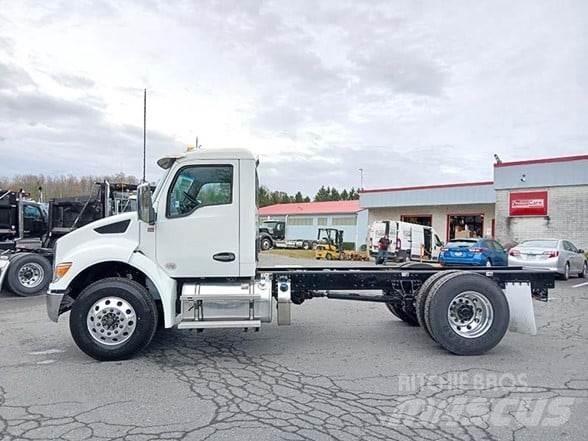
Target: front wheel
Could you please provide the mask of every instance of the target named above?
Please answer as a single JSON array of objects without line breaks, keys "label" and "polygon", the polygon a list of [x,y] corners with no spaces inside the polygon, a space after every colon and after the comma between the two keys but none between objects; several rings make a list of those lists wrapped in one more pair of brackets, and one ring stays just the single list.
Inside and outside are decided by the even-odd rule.
[{"label": "front wheel", "polygon": [[93,283],[84,289],[73,304],[69,320],[70,330],[74,340],[79,348],[88,355],[98,360],[105,361],[126,359],[145,348],[151,341],[156,331],[158,322],[158,310],[154,300],[149,294],[145,287],[134,281],[124,278],[107,278]]},{"label": "front wheel", "polygon": [[578,275],[578,277],[583,278],[587,278],[588,276],[588,262],[584,262],[583,268],[582,270]]},{"label": "front wheel", "polygon": [[264,251],[266,251],[272,248],[272,241],[268,238],[263,238],[261,241],[261,249]]},{"label": "front wheel", "polygon": [[24,253],[22,254],[17,254],[11,261],[7,274],[7,283],[11,291],[20,296],[31,296],[38,295],[45,292],[51,280],[52,272],[51,265],[47,258],[35,253]]}]

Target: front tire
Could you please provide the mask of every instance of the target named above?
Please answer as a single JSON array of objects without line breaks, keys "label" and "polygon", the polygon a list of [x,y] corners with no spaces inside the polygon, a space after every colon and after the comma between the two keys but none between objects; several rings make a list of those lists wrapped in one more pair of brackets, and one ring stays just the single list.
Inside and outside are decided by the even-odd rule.
[{"label": "front tire", "polygon": [[581,272],[578,275],[579,278],[587,278],[588,276],[588,262],[584,262],[583,268]]},{"label": "front tire", "polygon": [[6,277],[9,289],[17,295],[25,297],[38,295],[46,291],[51,280],[52,272],[51,265],[46,257],[33,253],[23,253],[12,258]]},{"label": "front tire", "polygon": [[268,238],[263,238],[261,241],[261,250],[266,251],[272,248],[272,241]]},{"label": "front tire", "polygon": [[74,340],[79,348],[88,355],[97,360],[104,361],[119,360],[129,358],[146,347],[151,341],[157,329],[158,319],[158,310],[155,302],[145,287],[132,280],[115,277],[97,281],[85,288],[78,297],[72,307],[69,320],[70,330]]}]

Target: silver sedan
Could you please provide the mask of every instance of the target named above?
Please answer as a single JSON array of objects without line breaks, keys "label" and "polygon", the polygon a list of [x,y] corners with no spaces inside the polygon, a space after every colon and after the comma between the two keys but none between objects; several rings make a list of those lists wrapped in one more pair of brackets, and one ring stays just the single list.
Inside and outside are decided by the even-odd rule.
[{"label": "silver sedan", "polygon": [[570,241],[557,239],[535,239],[524,241],[510,250],[508,260],[509,266],[521,266],[526,268],[543,269],[547,269],[558,273],[566,280],[572,275],[577,275],[580,277],[588,277],[588,264],[583,250],[576,248]]}]

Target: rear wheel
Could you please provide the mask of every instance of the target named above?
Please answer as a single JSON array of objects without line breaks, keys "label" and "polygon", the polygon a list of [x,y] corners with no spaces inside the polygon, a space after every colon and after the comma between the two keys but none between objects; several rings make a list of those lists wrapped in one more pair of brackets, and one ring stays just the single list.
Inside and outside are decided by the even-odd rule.
[{"label": "rear wheel", "polygon": [[419,324],[415,314],[409,310],[405,309],[402,305],[400,300],[399,302],[394,302],[386,303],[386,307],[391,313],[404,322],[405,322],[412,326],[418,326]]},{"label": "rear wheel", "polygon": [[564,280],[568,280],[570,276],[570,267],[569,262],[565,264],[564,270],[564,274],[562,275],[562,279]]},{"label": "rear wheel", "polygon": [[125,359],[130,357],[144,348],[150,343],[157,329],[158,319],[158,310],[155,302],[148,292],[145,287],[134,281],[124,278],[109,278],[95,282],[83,290],[75,301],[71,310],[69,322],[71,333],[78,347],[88,355],[98,360],[107,361]]},{"label": "rear wheel", "polygon": [[445,271],[439,272],[433,275],[426,280],[421,287],[418,292],[416,298],[416,304],[415,306],[417,319],[419,324],[427,333],[430,337],[434,339],[428,326],[425,320],[425,307],[426,301],[429,295],[431,287],[438,281],[442,278],[447,276],[457,271],[454,270],[452,271]]},{"label": "rear wheel", "polygon": [[34,296],[45,292],[51,280],[52,272],[51,265],[46,257],[33,253],[23,253],[12,258],[6,277],[8,285],[11,291],[20,296]]},{"label": "rear wheel", "polygon": [[[418,292],[416,295],[416,301],[412,295],[410,299],[400,299],[396,302],[386,303],[388,310],[397,317],[409,324],[413,326],[417,326],[422,325],[418,319],[418,312],[417,308]],[[400,268],[425,269],[429,269],[433,268],[431,264],[416,262],[408,262],[399,265]],[[386,289],[384,293],[388,293]]]},{"label": "rear wheel", "polygon": [[494,281],[479,274],[463,272],[457,272],[440,279],[435,283],[431,289],[425,305],[425,319],[434,338],[438,343],[450,352],[460,355],[477,355],[485,353],[497,345],[505,335],[509,324],[510,316],[508,303],[504,294]]}]

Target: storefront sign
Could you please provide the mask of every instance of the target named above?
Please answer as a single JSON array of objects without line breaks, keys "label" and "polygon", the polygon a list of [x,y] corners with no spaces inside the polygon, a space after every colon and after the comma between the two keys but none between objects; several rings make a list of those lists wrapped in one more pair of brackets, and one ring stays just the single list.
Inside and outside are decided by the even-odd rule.
[{"label": "storefront sign", "polygon": [[548,195],[547,191],[536,191],[534,192],[511,192],[509,196],[509,216],[546,216],[548,208]]}]

